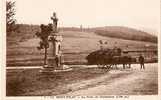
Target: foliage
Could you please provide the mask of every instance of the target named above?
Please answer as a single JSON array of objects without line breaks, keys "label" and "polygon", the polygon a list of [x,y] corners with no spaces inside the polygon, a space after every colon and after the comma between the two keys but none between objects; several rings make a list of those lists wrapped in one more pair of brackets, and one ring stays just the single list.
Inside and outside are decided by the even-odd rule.
[{"label": "foliage", "polygon": [[6,1],[6,23],[7,33],[9,33],[13,31],[16,31],[17,27],[18,28],[15,23],[16,23],[16,19],[14,18],[15,12],[15,2],[10,1]]},{"label": "foliage", "polygon": [[41,32],[37,32],[36,35],[38,37],[41,39],[40,44],[41,45],[37,48],[40,50],[46,48],[48,48],[49,44],[48,43],[48,37],[50,34],[52,30],[52,24],[48,24],[48,25],[41,24],[40,29],[41,27]]},{"label": "foliage", "polygon": [[44,65],[48,64],[47,63],[47,48],[49,47],[48,38],[48,37],[52,31],[52,24],[48,24],[48,25],[41,24],[40,29],[41,27],[41,32],[37,32],[36,35],[38,37],[42,40],[39,42],[40,46],[36,48],[40,49],[38,50],[45,49],[44,52],[45,50],[44,59]]}]

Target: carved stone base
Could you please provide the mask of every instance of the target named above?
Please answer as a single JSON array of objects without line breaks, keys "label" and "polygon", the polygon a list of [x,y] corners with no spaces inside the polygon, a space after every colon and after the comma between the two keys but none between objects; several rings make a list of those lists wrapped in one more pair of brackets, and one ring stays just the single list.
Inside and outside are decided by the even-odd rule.
[{"label": "carved stone base", "polygon": [[58,67],[53,68],[55,67],[46,66],[46,65],[43,67],[42,68],[40,71],[40,72],[45,73],[53,73],[57,72],[70,71],[73,69],[67,65],[60,65],[62,66],[58,68]]}]

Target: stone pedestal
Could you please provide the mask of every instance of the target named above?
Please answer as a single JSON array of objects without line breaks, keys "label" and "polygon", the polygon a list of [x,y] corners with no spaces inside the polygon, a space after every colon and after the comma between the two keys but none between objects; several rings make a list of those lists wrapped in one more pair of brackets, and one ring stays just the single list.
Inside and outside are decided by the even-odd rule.
[{"label": "stone pedestal", "polygon": [[62,59],[61,48],[62,36],[55,33],[54,33],[50,35],[49,38],[49,47],[47,53],[48,51],[47,58],[47,65],[44,65],[41,71],[42,72],[55,72],[64,71],[71,70],[71,69],[70,67],[66,65],[62,65],[62,61],[61,63]]}]

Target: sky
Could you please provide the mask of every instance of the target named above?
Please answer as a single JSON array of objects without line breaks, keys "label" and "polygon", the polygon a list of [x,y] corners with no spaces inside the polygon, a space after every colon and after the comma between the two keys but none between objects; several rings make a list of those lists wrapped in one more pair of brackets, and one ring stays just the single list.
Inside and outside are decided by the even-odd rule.
[{"label": "sky", "polygon": [[51,17],[53,12],[56,12],[59,20],[58,22],[58,26],[69,27],[78,27],[81,25],[84,27],[89,27],[110,26],[126,26],[134,28],[150,30],[159,31],[160,15],[159,16],[160,10],[160,0],[13,0],[11,1],[16,1],[16,18],[18,23],[33,24],[46,24],[51,23],[50,17]]}]

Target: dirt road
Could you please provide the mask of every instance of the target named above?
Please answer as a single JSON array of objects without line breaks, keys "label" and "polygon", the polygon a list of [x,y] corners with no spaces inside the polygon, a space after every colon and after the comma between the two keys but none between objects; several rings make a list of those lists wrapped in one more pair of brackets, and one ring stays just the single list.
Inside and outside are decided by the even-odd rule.
[{"label": "dirt road", "polygon": [[154,95],[158,94],[158,67],[157,63],[153,64],[145,64],[146,69],[144,70],[140,70],[140,66],[138,64],[132,65],[132,67],[131,69],[121,70],[111,70],[108,74],[101,77],[89,80],[87,80],[77,83],[68,85],[68,89],[69,87],[72,91],[62,95]]},{"label": "dirt road", "polygon": [[40,73],[38,69],[33,69],[29,68],[25,69],[15,69],[7,70],[7,79],[6,84],[7,96],[44,96],[65,95],[145,95],[157,95],[158,93],[158,68],[157,63],[154,64],[145,64],[146,68],[145,70],[140,70],[140,66],[137,64],[132,64],[131,69],[124,69],[123,70],[122,65],[118,66],[118,69],[111,69],[110,71],[103,69],[99,69],[95,67],[97,66],[77,65],[72,65],[70,66],[74,69],[72,71],[55,73],[56,74],[44,74]]}]

